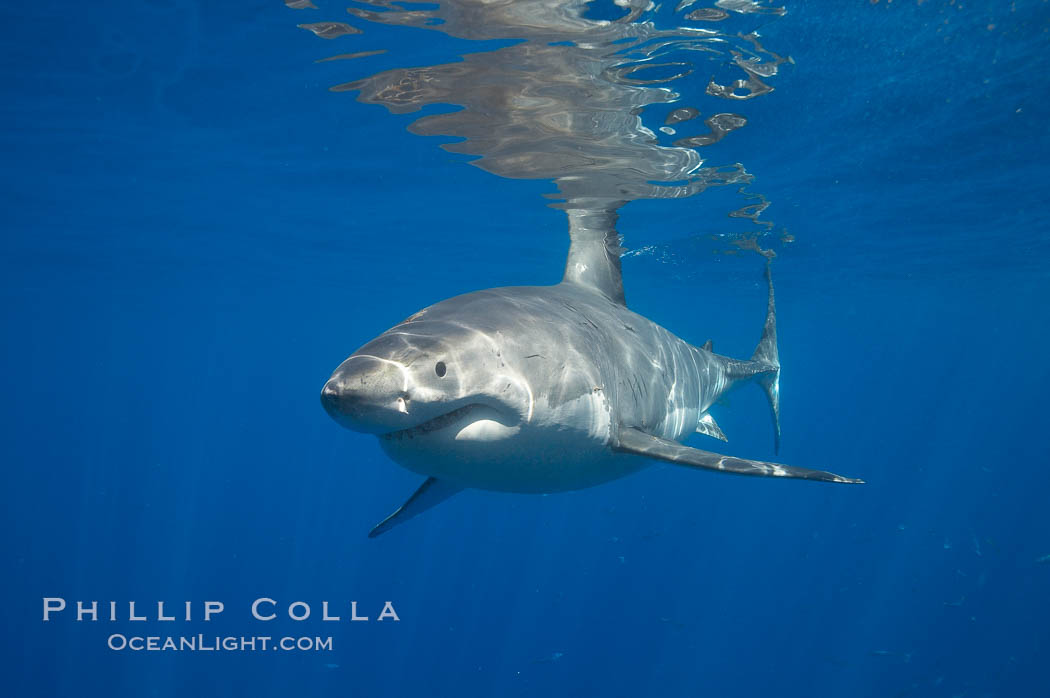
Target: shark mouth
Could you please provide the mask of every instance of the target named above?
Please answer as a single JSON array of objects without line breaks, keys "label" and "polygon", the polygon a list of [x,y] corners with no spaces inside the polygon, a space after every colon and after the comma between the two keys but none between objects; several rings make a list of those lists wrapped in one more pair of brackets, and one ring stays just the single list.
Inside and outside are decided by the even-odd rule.
[{"label": "shark mouth", "polygon": [[481,405],[469,404],[410,428],[378,435],[385,440],[397,440],[412,439],[444,428],[456,422]]}]

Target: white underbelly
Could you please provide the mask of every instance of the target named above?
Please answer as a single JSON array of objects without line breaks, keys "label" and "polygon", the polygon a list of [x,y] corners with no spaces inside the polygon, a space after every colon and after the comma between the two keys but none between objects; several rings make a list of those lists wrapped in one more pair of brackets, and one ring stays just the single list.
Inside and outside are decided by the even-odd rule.
[{"label": "white underbelly", "polygon": [[607,445],[607,440],[596,438],[594,434],[567,427],[539,427],[530,425],[506,424],[494,412],[490,415],[475,412],[462,421],[431,432],[399,438],[380,438],[381,447],[396,462],[409,470],[471,488],[522,493],[548,493],[586,488],[616,479],[640,470],[648,463],[645,459],[613,452]]}]

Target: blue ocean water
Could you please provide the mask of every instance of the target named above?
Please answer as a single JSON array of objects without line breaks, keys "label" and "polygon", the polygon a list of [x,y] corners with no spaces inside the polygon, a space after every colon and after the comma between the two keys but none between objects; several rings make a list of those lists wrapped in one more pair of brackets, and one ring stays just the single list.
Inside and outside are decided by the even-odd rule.
[{"label": "blue ocean water", "polygon": [[[350,17],[339,4],[297,11],[275,0],[232,4],[153,0],[136,4],[14,3],[4,8],[0,284],[4,328],[2,402],[4,694],[22,696],[348,695],[353,696],[1047,696],[1050,561],[1046,427],[1049,217],[1046,210],[1050,108],[1045,82],[1050,9],[1045,2],[789,2],[786,15],[761,18],[762,45],[793,60],[781,65],[771,92],[740,107],[748,126],[707,148],[715,162],[745,164],[774,224],[784,439],[778,460],[863,477],[861,488],[737,478],[661,466],[591,490],[546,496],[466,492],[379,539],[365,535],[417,487],[421,478],[391,463],[373,438],[340,429],[318,405],[318,391],[334,367],[356,348],[420,307],[472,289],[559,281],[568,244],[564,212],[549,207],[550,180],[500,178],[437,146],[456,139],[408,134],[419,113],[397,113],[327,88],[389,69],[453,62],[459,55],[512,45],[510,39],[471,39]],[[629,306],[697,345],[710,338],[722,354],[748,357],[762,328],[764,293],[761,257],[722,243],[749,223],[726,217],[734,191],[724,187],[691,198],[632,201],[619,212]],[[106,641],[113,634],[332,637],[331,651],[112,651]],[[761,393],[750,389],[717,414],[733,454],[773,460],[772,435]],[[296,24],[345,21],[362,31],[326,41]],[[110,600],[149,610],[151,621],[104,620]],[[193,604],[193,621],[157,621],[156,601]],[[263,596],[277,601],[278,620],[256,622],[248,609]],[[75,622],[75,601],[100,600],[102,620]],[[284,613],[295,600],[311,604],[312,618],[294,623]],[[43,598],[64,598],[70,607],[43,623]],[[206,624],[200,617],[206,600],[224,601],[224,612]],[[335,53],[381,51],[363,58],[314,63]],[[375,621],[386,600],[395,604],[400,621]],[[709,74],[698,75],[682,94],[702,96]],[[348,621],[351,599],[371,622]],[[319,620],[326,599],[342,621]]]}]

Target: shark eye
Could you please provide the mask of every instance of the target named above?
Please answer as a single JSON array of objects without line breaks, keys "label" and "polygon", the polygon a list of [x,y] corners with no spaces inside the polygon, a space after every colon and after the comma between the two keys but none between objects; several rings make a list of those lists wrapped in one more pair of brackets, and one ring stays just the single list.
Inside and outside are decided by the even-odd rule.
[{"label": "shark eye", "polygon": [[447,370],[446,364],[442,361],[438,361],[435,366],[435,372],[438,377],[445,377]]}]

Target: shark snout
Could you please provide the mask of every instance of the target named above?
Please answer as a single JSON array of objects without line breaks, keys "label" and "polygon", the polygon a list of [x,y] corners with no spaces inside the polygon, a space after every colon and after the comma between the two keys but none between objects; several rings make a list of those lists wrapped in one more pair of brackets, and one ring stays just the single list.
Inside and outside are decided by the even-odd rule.
[{"label": "shark snout", "polygon": [[409,383],[405,367],[393,361],[355,354],[340,365],[325,384],[321,392],[321,402],[326,411],[340,424],[355,431],[370,433],[383,433],[405,427],[410,403]]}]

